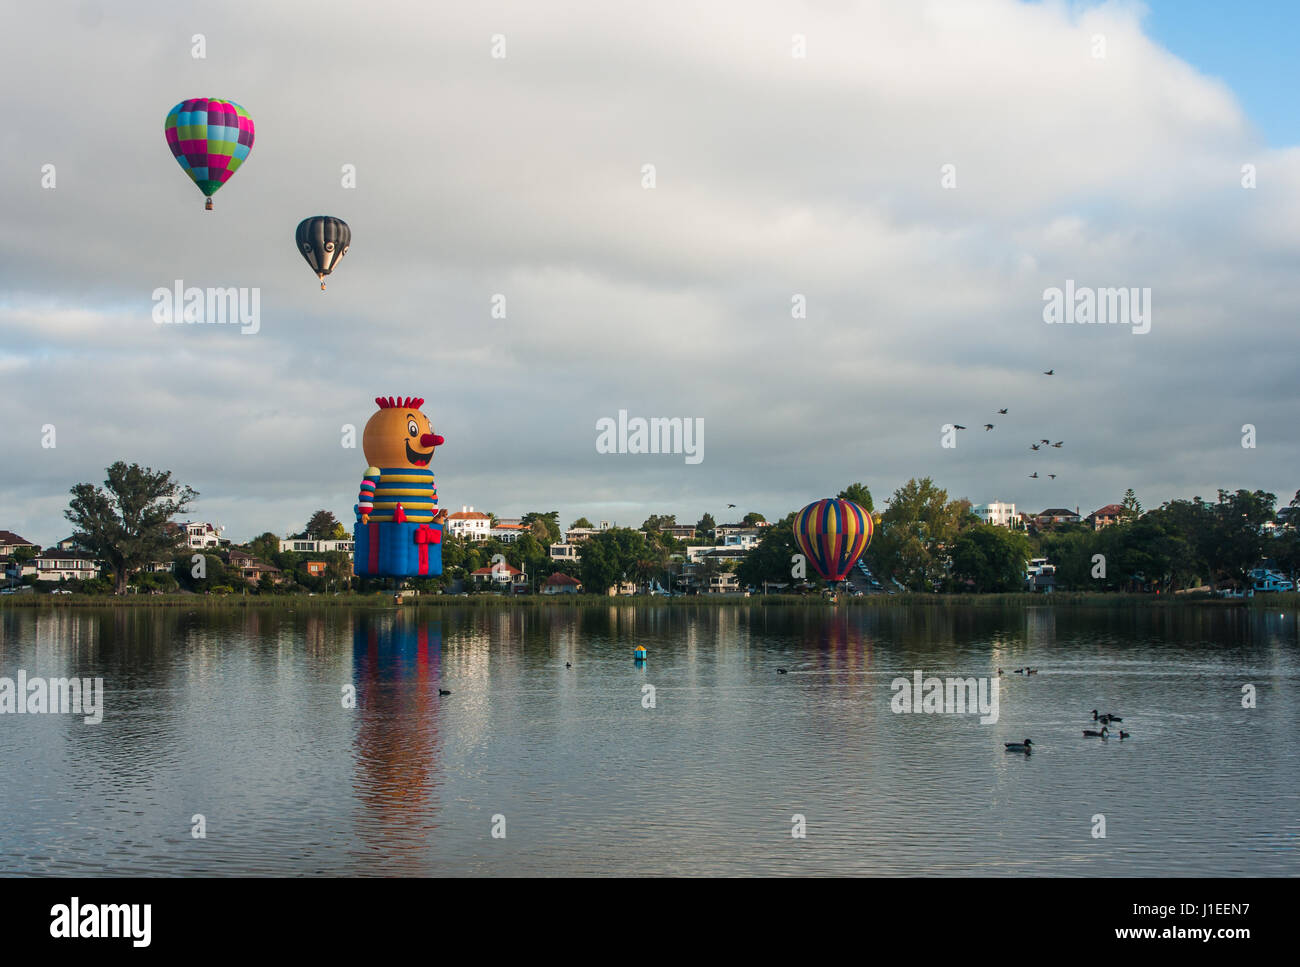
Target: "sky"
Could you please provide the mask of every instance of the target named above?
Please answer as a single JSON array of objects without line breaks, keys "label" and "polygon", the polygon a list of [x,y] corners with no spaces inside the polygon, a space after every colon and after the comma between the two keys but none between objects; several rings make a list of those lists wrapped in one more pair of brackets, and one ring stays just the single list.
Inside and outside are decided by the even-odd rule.
[{"label": "sky", "polygon": [[[1297,488],[1294,266],[1300,247],[1300,132],[1289,108],[1298,13],[1281,4],[1077,3],[950,0],[615,4],[587,2],[182,5],[74,0],[16,7],[0,40],[0,383],[0,527],[46,545],[66,536],[68,490],[119,459],[168,470],[201,493],[190,517],[220,524],[232,540],[299,531],[318,507],[349,523],[366,460],[344,431],[365,426],[377,396],[418,396],[444,442],[433,462],[442,504],[516,516],[533,509],[636,526],[650,514],[778,517],[860,480],[878,505],[911,477],[930,476],[953,497],[1092,511],[1134,489],[1145,505],[1240,487],[1273,491],[1285,503]],[[249,160],[216,195],[213,213],[165,146],[162,121],[174,103],[196,96],[230,98],[250,110],[258,134]],[[257,326],[158,324],[154,291],[184,287],[242,287],[259,295]],[[703,456],[598,452],[598,421],[637,416],[703,421]],[[1074,288],[1150,290],[1150,324],[1046,324],[1045,292]],[[353,245],[323,292],[293,243],[296,223],[318,213],[346,219]]]}]

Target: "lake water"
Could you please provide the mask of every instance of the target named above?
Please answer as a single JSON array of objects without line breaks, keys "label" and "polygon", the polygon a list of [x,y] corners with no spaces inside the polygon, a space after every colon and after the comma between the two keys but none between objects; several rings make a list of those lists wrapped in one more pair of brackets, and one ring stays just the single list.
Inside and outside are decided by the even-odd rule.
[{"label": "lake water", "polygon": [[[180,608],[0,610],[0,676],[102,676],[105,712],[97,726],[72,715],[0,714],[0,874],[549,875],[629,874],[1136,875],[1294,875],[1300,872],[1300,681],[1296,614],[1215,608],[1103,609],[614,607],[188,612]],[[890,681],[915,674],[993,678],[1002,666],[997,723],[969,714],[895,714]],[[1121,715],[1131,739],[1084,739],[1093,708]],[[1034,755],[1006,754],[1002,743],[1032,737]],[[1254,685],[1257,708],[1242,708],[1243,685]],[[806,837],[792,837],[796,813],[805,818]],[[649,650],[644,666],[631,660],[637,643]],[[1034,677],[1011,673],[1026,663],[1041,669]],[[355,687],[356,708],[345,708],[346,687]],[[191,835],[201,814],[207,836]]]}]

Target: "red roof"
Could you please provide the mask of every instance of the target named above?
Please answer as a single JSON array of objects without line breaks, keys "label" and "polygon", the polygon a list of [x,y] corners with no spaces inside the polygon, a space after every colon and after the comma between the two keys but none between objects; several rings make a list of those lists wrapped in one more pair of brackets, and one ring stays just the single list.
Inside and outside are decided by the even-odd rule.
[{"label": "red roof", "polygon": [[580,585],[580,581],[573,577],[562,572],[555,572],[543,582],[543,586],[576,586]]},{"label": "red roof", "polygon": [[1114,504],[1109,504],[1093,512],[1089,517],[1111,516],[1116,517],[1120,516],[1124,513],[1124,509],[1122,505]]},{"label": "red roof", "polygon": [[484,513],[470,511],[468,512],[460,512],[449,514],[448,519],[456,520],[457,519],[490,519],[489,515]]},{"label": "red roof", "polygon": [[31,542],[27,541],[15,533],[7,530],[0,530],[0,545],[23,545],[36,546]]},{"label": "red roof", "polygon": [[498,565],[479,568],[473,571],[471,575],[482,575],[486,576],[491,575],[495,572],[503,571],[511,576],[519,575],[523,575],[524,572],[508,564],[496,564]]}]

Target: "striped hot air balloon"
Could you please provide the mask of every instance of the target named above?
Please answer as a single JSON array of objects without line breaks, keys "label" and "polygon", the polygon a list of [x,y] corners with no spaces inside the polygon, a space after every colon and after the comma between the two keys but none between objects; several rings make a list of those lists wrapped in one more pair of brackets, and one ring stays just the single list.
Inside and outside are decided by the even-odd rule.
[{"label": "striped hot air balloon", "polygon": [[351,237],[350,228],[343,220],[331,216],[319,215],[302,220],[297,227],[295,237],[299,252],[318,276],[322,291],[326,286],[324,280],[337,266],[350,247]]},{"label": "striped hot air balloon", "polygon": [[817,572],[828,581],[842,581],[870,543],[873,527],[871,515],[858,505],[848,500],[827,498],[811,503],[798,512],[794,520],[793,529],[796,544]]},{"label": "striped hot air balloon", "polygon": [[249,154],[254,141],[254,123],[246,110],[238,103],[212,98],[192,98],[179,103],[168,113],[165,123],[165,139],[178,162],[207,198],[205,209],[212,210],[213,205],[211,197],[237,171]]}]

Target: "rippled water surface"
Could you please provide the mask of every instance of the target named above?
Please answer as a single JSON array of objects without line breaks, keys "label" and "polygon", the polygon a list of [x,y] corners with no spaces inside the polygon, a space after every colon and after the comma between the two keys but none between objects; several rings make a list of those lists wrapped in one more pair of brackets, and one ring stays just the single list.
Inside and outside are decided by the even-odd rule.
[{"label": "rippled water surface", "polygon": [[[176,608],[0,610],[0,676],[102,676],[105,690],[104,722],[93,726],[72,715],[0,714],[0,874],[555,875],[595,874],[1294,875],[1300,872],[1300,719],[1297,615],[1239,609],[811,609],[615,607],[567,608],[187,612]],[[891,681],[915,674],[994,678],[1001,667],[998,722],[981,725],[978,715],[893,713]],[[1084,739],[1093,708],[1122,715],[1130,740]],[[1002,743],[1032,737],[1033,756],[1007,754]],[[1245,685],[1255,686],[1257,708],[1242,708]],[[790,835],[796,814],[806,819],[806,839]],[[649,649],[645,666],[631,661],[636,643]],[[1011,672],[1027,663],[1041,670],[1031,678]],[[201,814],[207,837],[190,835]]]}]

